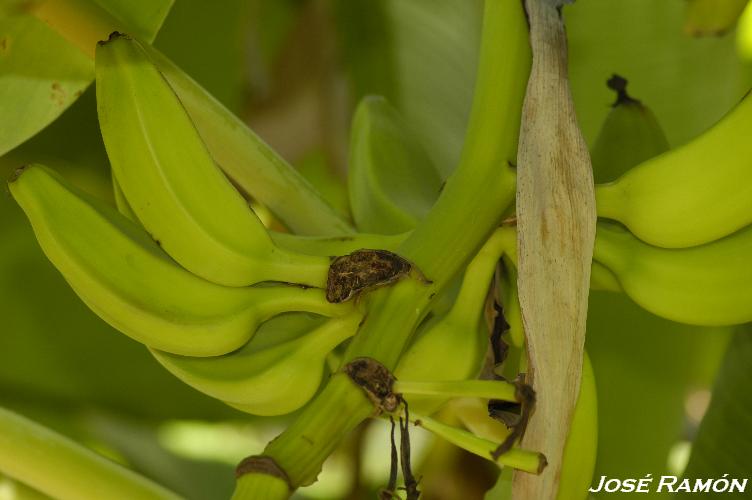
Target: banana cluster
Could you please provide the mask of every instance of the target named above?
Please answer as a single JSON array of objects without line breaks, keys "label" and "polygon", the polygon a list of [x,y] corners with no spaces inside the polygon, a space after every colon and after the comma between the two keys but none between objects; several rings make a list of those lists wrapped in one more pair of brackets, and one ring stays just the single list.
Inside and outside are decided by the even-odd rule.
[{"label": "banana cluster", "polygon": [[247,202],[216,165],[175,93],[137,41],[116,33],[96,48],[96,88],[100,126],[112,168],[116,209],[76,189],[55,172],[40,164],[20,168],[9,182],[10,191],[29,218],[42,249],[82,300],[106,322],[149,348],[160,363],[191,386],[253,414],[276,415],[296,410],[312,397],[322,380],[328,354],[355,332],[362,315],[352,304],[331,304],[324,296],[330,257],[316,254],[322,241],[287,238],[299,249],[313,245],[313,253],[289,250],[276,244]]},{"label": "banana cluster", "polygon": [[610,81],[620,95],[608,117],[593,150],[593,165],[597,182],[611,181],[596,186],[596,201],[599,218],[594,255],[595,262],[610,272],[620,288],[636,302],[655,314],[678,322],[710,326],[731,325],[752,321],[752,283],[749,264],[752,258],[752,145],[747,134],[752,128],[752,98],[749,94],[729,113],[710,129],[683,146],[670,150],[654,116],[644,105],[626,95],[624,80],[616,77]]}]

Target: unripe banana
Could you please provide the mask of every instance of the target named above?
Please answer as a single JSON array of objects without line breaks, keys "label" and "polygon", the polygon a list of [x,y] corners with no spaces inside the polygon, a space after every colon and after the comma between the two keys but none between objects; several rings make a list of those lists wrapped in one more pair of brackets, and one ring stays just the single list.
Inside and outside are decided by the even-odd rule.
[{"label": "unripe banana", "polygon": [[685,15],[684,31],[691,36],[719,36],[733,28],[748,2],[748,0],[687,0]]},{"label": "unripe banana", "polygon": [[698,325],[714,326],[740,324],[752,321],[752,267],[749,260],[752,255],[752,225],[722,239],[701,246],[683,249],[667,249],[651,246],[641,241],[622,227],[607,221],[599,221],[597,228],[594,252],[594,259],[609,268],[617,278],[624,292],[645,309],[657,315],[674,321]]},{"label": "unripe banana", "polygon": [[112,177],[113,193],[114,195],[115,205],[120,213],[132,221],[138,223],[137,217],[130,206],[117,180],[113,173]]},{"label": "unripe banana", "polygon": [[561,476],[557,500],[583,500],[588,498],[588,491],[591,483],[596,461],[598,437],[597,397],[595,378],[591,363],[586,352],[583,359],[583,365],[580,389],[563,455]]},{"label": "unripe banana", "polygon": [[[459,294],[453,306],[446,315],[429,323],[401,357],[394,374],[398,380],[417,382],[466,380],[477,377],[487,350],[488,332],[482,315],[485,304],[485,298],[496,266],[503,252],[515,244],[514,228],[506,227],[496,230],[467,267]],[[410,396],[409,405],[418,413],[431,414],[446,401],[433,397]]]},{"label": "unripe banana", "polygon": [[280,286],[238,288],[221,286],[197,277],[174,263],[142,228],[103,203],[70,186],[54,172],[39,164],[19,170],[9,183],[10,191],[27,215],[44,252],[86,304],[109,324],[134,339],[156,349],[192,356],[214,356],[233,351],[247,342],[261,322],[284,311],[307,311],[327,315],[340,315],[352,310],[346,306],[327,303],[322,290]]},{"label": "unripe banana", "polygon": [[613,181],[636,165],[667,151],[669,147],[667,140],[653,112],[638,100],[629,96],[626,90],[627,80],[614,74],[607,82],[608,87],[617,93],[617,98],[610,110],[601,128],[591,151],[591,159],[595,182],[600,183]]},{"label": "unripe banana", "polygon": [[441,180],[429,157],[400,115],[382,96],[367,96],[361,100],[354,115],[351,134],[348,179],[350,204],[357,227],[364,231],[389,234],[411,230],[428,212],[436,200],[441,190]]},{"label": "unripe banana", "polygon": [[[261,326],[256,336],[241,349],[223,356],[207,358],[183,357],[155,350],[151,352],[165,368],[184,382],[202,392],[248,413],[265,416],[286,414],[296,410],[309,401],[317,390],[325,373],[326,357],[337,345],[354,334],[362,317],[357,313],[346,317],[330,320],[316,326],[309,330],[300,331],[300,326],[310,328],[311,321],[301,323],[293,314],[273,319]],[[291,320],[299,325],[290,325]]]},{"label": "unripe banana", "polygon": [[242,196],[218,168],[178,98],[137,41],[114,33],[108,42],[100,43],[96,51],[96,88],[100,127],[113,170],[128,203],[142,225],[178,263],[195,274],[213,282],[230,286],[243,286],[265,281],[278,281],[325,287],[329,261],[325,258],[294,254],[275,246],[263,225]]},{"label": "unripe banana", "polygon": [[739,105],[710,129],[687,144],[640,164],[612,183],[596,186],[596,203],[599,216],[623,222],[639,239],[656,246],[670,248],[681,248],[704,244],[726,236],[752,223],[752,143],[749,139],[749,132],[752,128],[752,98],[748,94]]}]

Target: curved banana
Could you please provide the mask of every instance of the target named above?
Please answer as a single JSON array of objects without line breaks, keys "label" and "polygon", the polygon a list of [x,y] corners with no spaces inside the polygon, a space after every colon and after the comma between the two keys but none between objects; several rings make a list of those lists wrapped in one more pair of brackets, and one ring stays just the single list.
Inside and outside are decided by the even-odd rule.
[{"label": "curved banana", "polygon": [[354,334],[362,317],[356,313],[342,318],[328,320],[324,323],[314,320],[312,324],[319,324],[311,329],[311,321],[301,321],[292,315],[286,315],[273,319],[261,326],[256,336],[239,350],[219,357],[199,358],[178,356],[152,349],[152,354],[167,370],[187,384],[208,395],[221,400],[234,407],[251,414],[266,416],[286,414],[298,409],[310,400],[318,389],[324,375],[327,355],[340,343]]},{"label": "curved banana", "polygon": [[562,460],[562,467],[557,500],[584,500],[588,498],[588,491],[592,480],[597,454],[598,430],[597,395],[595,377],[589,357],[586,352],[583,359],[583,366],[578,399],[575,408]]},{"label": "curved banana", "polygon": [[613,181],[636,165],[667,151],[670,146],[653,112],[640,101],[627,94],[627,80],[615,74],[607,82],[607,86],[616,92],[617,98],[604,121],[591,151],[591,159],[595,182],[601,183]]},{"label": "curved banana", "polygon": [[710,129],[687,144],[643,163],[629,171],[613,183],[596,186],[596,203],[599,216],[623,222],[639,239],[656,246],[670,248],[681,248],[704,244],[726,236],[752,223],[752,143],[749,139],[749,132],[752,128],[752,97],[748,94],[740,104]]},{"label": "curved banana", "polygon": [[243,286],[265,281],[278,281],[325,287],[329,261],[325,258],[301,255],[283,250],[274,245],[263,225],[242,196],[218,168],[178,98],[137,41],[123,35],[113,34],[109,41],[100,43],[96,51],[96,90],[100,127],[114,173],[132,210],[146,229],[175,260],[191,272],[213,282],[230,286]]},{"label": "curved banana", "polygon": [[397,111],[381,96],[367,96],[360,101],[355,113],[351,129],[348,186],[353,217],[358,228],[365,231],[389,234],[411,230],[428,212],[438,197],[441,190],[441,180],[428,155]]},{"label": "curved banana", "polygon": [[[430,322],[403,354],[394,373],[398,380],[416,382],[465,380],[477,377],[487,350],[488,332],[483,317],[486,295],[497,264],[503,252],[515,244],[515,234],[513,228],[505,227],[494,232],[467,267],[459,294],[452,307],[446,315]],[[431,414],[446,401],[430,397],[414,396],[409,398],[410,408],[419,413]],[[437,360],[442,363],[437,370]]]},{"label": "curved banana", "polygon": [[233,351],[247,342],[261,322],[279,313],[290,310],[308,311],[326,315],[340,315],[351,310],[346,306],[327,303],[322,290],[280,286],[238,288],[221,286],[193,275],[173,262],[143,229],[108,206],[70,186],[54,172],[40,165],[32,165],[19,170],[9,183],[10,191],[29,218],[42,249],[83,301],[106,322],[132,338],[151,347],[179,354],[197,356],[213,356]]},{"label": "curved banana", "polygon": [[701,246],[684,249],[663,249],[645,244],[619,225],[600,220],[597,229],[593,258],[613,272],[625,293],[645,309],[659,316],[679,322],[699,325],[714,326],[740,324],[752,321],[752,226],[717,241]]},{"label": "curved banana", "polygon": [[684,31],[689,35],[697,37],[706,36],[720,36],[732,29],[748,4],[748,0],[688,0],[685,9]]}]

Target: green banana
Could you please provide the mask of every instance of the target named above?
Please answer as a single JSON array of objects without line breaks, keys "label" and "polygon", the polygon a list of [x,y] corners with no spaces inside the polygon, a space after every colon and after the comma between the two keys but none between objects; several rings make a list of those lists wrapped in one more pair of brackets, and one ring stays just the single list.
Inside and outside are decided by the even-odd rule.
[{"label": "green banana", "polygon": [[178,98],[137,41],[123,35],[113,34],[109,41],[99,44],[96,53],[96,89],[100,126],[113,171],[131,208],[143,226],[177,262],[196,275],[222,285],[244,286],[266,281],[278,281],[325,287],[329,259],[288,252],[274,245],[264,226],[241,195],[218,168]]},{"label": "green banana", "polygon": [[667,249],[651,246],[641,241],[622,227],[607,221],[599,221],[595,241],[594,260],[606,266],[616,277],[625,293],[645,309],[659,316],[679,322],[698,325],[715,326],[738,324],[752,321],[752,267],[749,260],[752,255],[752,226],[719,240],[701,246],[683,249]]},{"label": "green banana", "polygon": [[592,480],[597,454],[598,430],[597,395],[595,377],[589,357],[586,352],[583,359],[583,365],[580,389],[563,455],[561,476],[557,500],[584,500],[588,498],[588,491]]},{"label": "green banana", "polygon": [[655,116],[649,108],[626,93],[627,80],[614,74],[607,82],[608,87],[617,93],[617,98],[610,110],[601,128],[591,151],[591,159],[595,182],[601,183],[613,181],[634,166],[669,150],[669,144]]},{"label": "green banana", "polygon": [[169,371],[184,382],[204,393],[221,400],[234,407],[251,414],[266,416],[286,414],[298,409],[310,400],[317,390],[324,376],[327,356],[337,345],[354,334],[362,317],[359,313],[323,322],[296,315],[288,314],[273,319],[262,325],[254,338],[239,350],[219,357],[201,358],[178,356],[152,349],[152,354]]},{"label": "green banana", "polygon": [[638,238],[652,245],[670,248],[681,248],[699,245],[719,239],[752,223],[752,143],[749,139],[749,132],[752,128],[752,98],[748,94],[739,105],[710,129],[689,143],[640,164],[612,183],[595,186],[598,216],[623,222]]},{"label": "green banana", "polygon": [[[494,232],[467,267],[459,294],[452,307],[446,315],[430,322],[403,354],[394,373],[398,380],[418,382],[467,380],[477,377],[487,350],[488,332],[483,317],[486,296],[496,265],[504,251],[515,245],[515,233],[512,227],[504,227]],[[430,397],[414,396],[409,399],[409,405],[419,413],[431,414],[446,401]],[[441,361],[441,368],[437,369],[437,360]]]},{"label": "green banana", "polygon": [[115,205],[120,213],[132,221],[138,223],[138,219],[129,204],[117,180],[113,173],[112,178],[113,192]]},{"label": "green banana", "polygon": [[685,12],[685,18],[684,29],[687,34],[698,37],[703,36],[719,36],[732,29],[746,7],[748,0],[687,0]]},{"label": "green banana", "polygon": [[348,188],[353,216],[358,229],[370,232],[390,234],[411,230],[428,212],[438,197],[441,189],[441,180],[426,152],[397,111],[383,97],[369,96],[361,99],[354,116],[351,131]]},{"label": "green banana", "polygon": [[193,275],[173,262],[143,229],[105,204],[72,187],[54,172],[39,164],[19,169],[9,184],[10,191],[27,215],[44,252],[86,304],[107,322],[130,337],[151,347],[179,354],[195,356],[214,356],[233,351],[247,342],[262,321],[287,310],[307,311],[327,315],[340,315],[352,310],[346,306],[327,303],[322,290],[282,286],[267,286],[238,288],[221,286]]}]

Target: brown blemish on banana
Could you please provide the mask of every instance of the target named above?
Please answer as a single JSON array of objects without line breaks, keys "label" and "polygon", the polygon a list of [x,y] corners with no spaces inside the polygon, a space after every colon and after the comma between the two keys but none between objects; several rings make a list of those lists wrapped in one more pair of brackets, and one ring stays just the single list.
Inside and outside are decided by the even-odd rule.
[{"label": "brown blemish on banana", "polygon": [[401,396],[392,392],[392,388],[396,379],[387,368],[375,359],[365,357],[361,357],[351,361],[344,366],[343,371],[354,383],[362,388],[375,407],[377,415],[384,412],[391,413],[395,411],[401,401]]},{"label": "brown blemish on banana", "polygon": [[285,481],[291,491],[294,489],[286,472],[276,463],[272,457],[260,455],[253,455],[242,460],[236,468],[235,474],[236,479],[250,473],[264,474],[276,477]]},{"label": "brown blemish on banana", "polygon": [[51,93],[50,97],[53,102],[60,107],[64,107],[66,104],[66,100],[67,94],[65,90],[58,81],[51,84]]},{"label": "brown blemish on banana", "polygon": [[22,174],[29,168],[30,168],[30,165],[22,165],[14,170],[14,171],[9,178],[8,181],[9,184],[14,182],[19,179]]},{"label": "brown blemish on banana", "polygon": [[109,35],[107,40],[101,40],[97,42],[97,45],[102,46],[106,45],[106,44],[115,40],[121,38],[129,40],[133,38],[129,35],[118,31],[114,31]]},{"label": "brown blemish on banana", "polygon": [[327,282],[326,297],[329,302],[336,303],[344,302],[351,299],[364,291],[391,284],[408,275],[414,267],[410,262],[396,254],[385,250],[377,250],[361,249],[346,255],[333,258],[329,268]]}]

